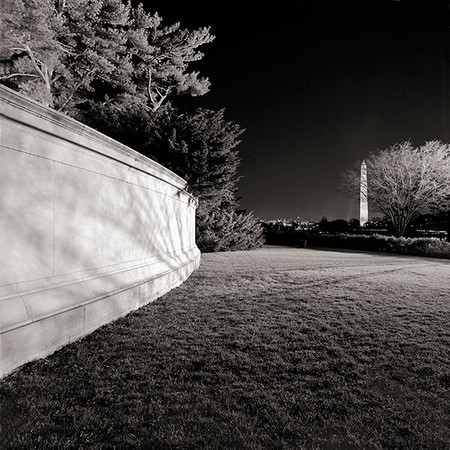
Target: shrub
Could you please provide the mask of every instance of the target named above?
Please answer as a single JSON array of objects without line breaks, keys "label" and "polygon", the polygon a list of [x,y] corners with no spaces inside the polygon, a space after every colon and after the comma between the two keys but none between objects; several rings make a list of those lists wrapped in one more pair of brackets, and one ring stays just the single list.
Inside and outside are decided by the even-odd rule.
[{"label": "shrub", "polygon": [[197,217],[196,230],[198,247],[203,252],[250,250],[261,247],[264,242],[263,230],[257,220],[253,217],[252,213],[247,213],[243,211],[227,210],[216,208],[203,215],[199,214]]},{"label": "shrub", "polygon": [[376,251],[405,254],[427,256],[446,258],[450,258],[450,243],[436,238],[411,238],[376,235],[357,235],[339,234],[337,235],[321,235],[311,236],[308,240],[308,245],[312,246],[316,246],[353,249],[369,251]]}]

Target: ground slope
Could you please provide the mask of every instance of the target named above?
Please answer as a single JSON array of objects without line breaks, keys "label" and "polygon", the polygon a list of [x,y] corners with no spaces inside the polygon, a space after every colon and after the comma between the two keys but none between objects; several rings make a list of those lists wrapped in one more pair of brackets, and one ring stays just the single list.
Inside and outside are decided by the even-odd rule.
[{"label": "ground slope", "polygon": [[448,449],[450,440],[450,262],[427,258],[275,247],[267,247],[257,251],[203,255],[201,267],[184,285],[144,308],[41,361],[33,362],[0,384],[3,448],[123,448],[200,449],[363,448]]}]

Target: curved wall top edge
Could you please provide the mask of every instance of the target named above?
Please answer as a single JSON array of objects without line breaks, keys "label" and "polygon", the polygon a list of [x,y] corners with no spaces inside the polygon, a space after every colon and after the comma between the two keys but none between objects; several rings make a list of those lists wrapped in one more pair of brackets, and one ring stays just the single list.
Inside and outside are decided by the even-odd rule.
[{"label": "curved wall top edge", "polygon": [[197,203],[196,198],[185,190],[187,182],[175,173],[156,162],[121,143],[60,112],[42,105],[15,91],[0,84],[1,115],[15,121],[44,131],[103,155],[135,168],[170,184],[183,191]]}]

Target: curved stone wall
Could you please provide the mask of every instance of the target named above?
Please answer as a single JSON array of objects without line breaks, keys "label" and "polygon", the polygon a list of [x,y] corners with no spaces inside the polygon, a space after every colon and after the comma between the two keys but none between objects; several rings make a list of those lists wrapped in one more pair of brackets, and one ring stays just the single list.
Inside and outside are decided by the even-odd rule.
[{"label": "curved stone wall", "polygon": [[125,146],[62,114],[38,104],[0,85],[1,118],[0,161],[0,312],[1,330],[0,339],[1,361],[0,376],[4,376],[26,362],[44,356],[107,323],[157,298],[183,282],[199,265],[200,253],[195,244],[195,219],[196,199],[185,191],[185,181],[167,169]]}]

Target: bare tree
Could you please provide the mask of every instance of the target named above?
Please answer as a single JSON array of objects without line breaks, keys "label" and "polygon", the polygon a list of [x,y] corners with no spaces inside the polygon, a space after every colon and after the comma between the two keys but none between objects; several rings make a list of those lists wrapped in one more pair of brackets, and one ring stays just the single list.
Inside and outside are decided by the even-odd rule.
[{"label": "bare tree", "polygon": [[[402,236],[407,226],[420,215],[433,210],[441,210],[449,208],[450,188],[450,145],[437,141],[430,141],[419,147],[415,147],[408,141],[393,146],[387,149],[372,153],[366,160],[368,177],[367,178],[369,207],[387,216],[392,222],[397,236]],[[344,191],[348,197],[358,198],[360,190],[360,174],[359,166],[347,170],[342,175]]]}]

